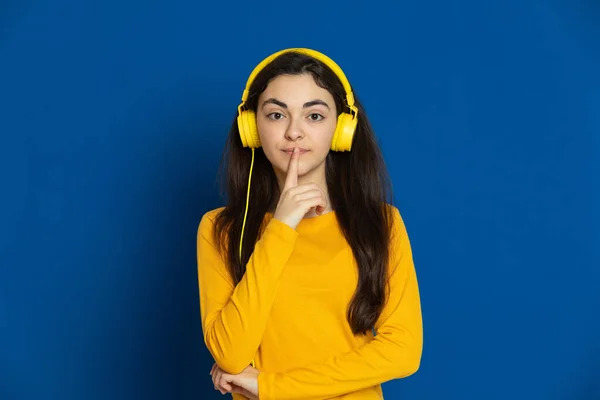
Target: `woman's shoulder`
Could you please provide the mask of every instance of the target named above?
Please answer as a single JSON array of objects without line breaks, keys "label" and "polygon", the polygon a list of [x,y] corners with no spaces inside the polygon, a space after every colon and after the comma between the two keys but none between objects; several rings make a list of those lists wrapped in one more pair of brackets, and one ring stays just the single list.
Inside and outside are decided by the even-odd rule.
[{"label": "woman's shoulder", "polygon": [[211,231],[214,225],[215,218],[226,208],[223,206],[206,211],[202,216],[198,228],[198,232],[206,232]]},{"label": "woman's shoulder", "polygon": [[406,228],[404,220],[400,211],[398,207],[390,203],[386,203],[387,212],[388,216],[388,220],[391,225],[391,228],[394,235],[407,236]]},{"label": "woman's shoulder", "polygon": [[387,213],[392,223],[396,223],[400,220],[401,222],[402,218],[400,212],[400,211],[397,206],[394,205],[390,203],[385,203]]},{"label": "woman's shoulder", "polygon": [[215,217],[225,209],[225,206],[222,206],[206,211],[204,214],[202,218],[208,218],[212,220],[214,220]]}]

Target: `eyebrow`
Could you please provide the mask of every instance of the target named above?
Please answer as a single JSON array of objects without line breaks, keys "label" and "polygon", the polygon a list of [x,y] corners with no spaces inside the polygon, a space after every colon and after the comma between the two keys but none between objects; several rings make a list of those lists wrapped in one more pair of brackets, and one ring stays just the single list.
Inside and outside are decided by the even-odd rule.
[{"label": "eyebrow", "polygon": [[[315,105],[322,105],[330,109],[329,105],[325,102],[324,101],[319,99],[315,99],[315,100],[310,101],[303,104],[303,108],[308,108]],[[262,105],[261,107],[263,107],[267,104],[274,104],[281,107],[286,109],[288,108],[287,104],[284,103],[274,98],[270,98],[266,100],[265,100]]]}]

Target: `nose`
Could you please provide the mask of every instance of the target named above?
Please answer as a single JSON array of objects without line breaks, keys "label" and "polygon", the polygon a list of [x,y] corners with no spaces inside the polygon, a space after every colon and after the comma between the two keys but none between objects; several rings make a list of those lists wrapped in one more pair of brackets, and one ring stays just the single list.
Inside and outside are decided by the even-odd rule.
[{"label": "nose", "polygon": [[289,124],[285,132],[285,138],[291,141],[296,141],[300,139],[304,136],[304,134],[300,121],[299,122],[297,118],[289,118]]}]

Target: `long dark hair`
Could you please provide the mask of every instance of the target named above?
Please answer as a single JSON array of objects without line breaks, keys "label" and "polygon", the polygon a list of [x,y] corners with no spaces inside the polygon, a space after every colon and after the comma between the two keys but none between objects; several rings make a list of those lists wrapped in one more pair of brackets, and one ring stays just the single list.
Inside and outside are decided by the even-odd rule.
[{"label": "long dark hair", "polygon": [[[354,93],[358,114],[358,124],[350,152],[329,152],[326,161],[326,179],[330,201],[340,227],[353,252],[358,268],[358,284],[347,312],[347,318],[354,334],[365,333],[373,328],[386,301],[389,252],[392,219],[391,210],[392,196],[391,183],[378,145],[364,109]],[[255,149],[255,157],[246,225],[244,231],[242,256],[239,258],[239,244],[246,204],[247,187],[252,154],[250,149],[242,146],[235,117],[230,129],[221,165],[222,179],[227,197],[227,204],[215,219],[214,238],[219,247],[233,279],[236,284],[241,280],[245,272],[245,267],[264,228],[264,215],[277,204],[280,195],[277,181],[273,168],[261,148]],[[346,110],[344,89],[336,74],[320,61],[306,55],[290,52],[279,56],[257,75],[250,88],[246,105],[248,109],[256,110],[258,98],[273,78],[283,74],[290,75],[311,74],[319,86],[329,91],[334,97],[338,114]]]}]

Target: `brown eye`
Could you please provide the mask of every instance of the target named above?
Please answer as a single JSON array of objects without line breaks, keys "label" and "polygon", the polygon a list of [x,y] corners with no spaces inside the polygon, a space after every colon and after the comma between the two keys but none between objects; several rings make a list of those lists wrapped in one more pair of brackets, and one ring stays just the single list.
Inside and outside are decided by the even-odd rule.
[{"label": "brown eye", "polygon": [[313,121],[319,121],[323,119],[324,117],[322,115],[315,113],[311,114],[310,114],[309,118]]},{"label": "brown eye", "polygon": [[282,118],[284,116],[281,113],[275,112],[273,113],[268,114],[268,118],[272,119],[273,120],[278,120]]}]

